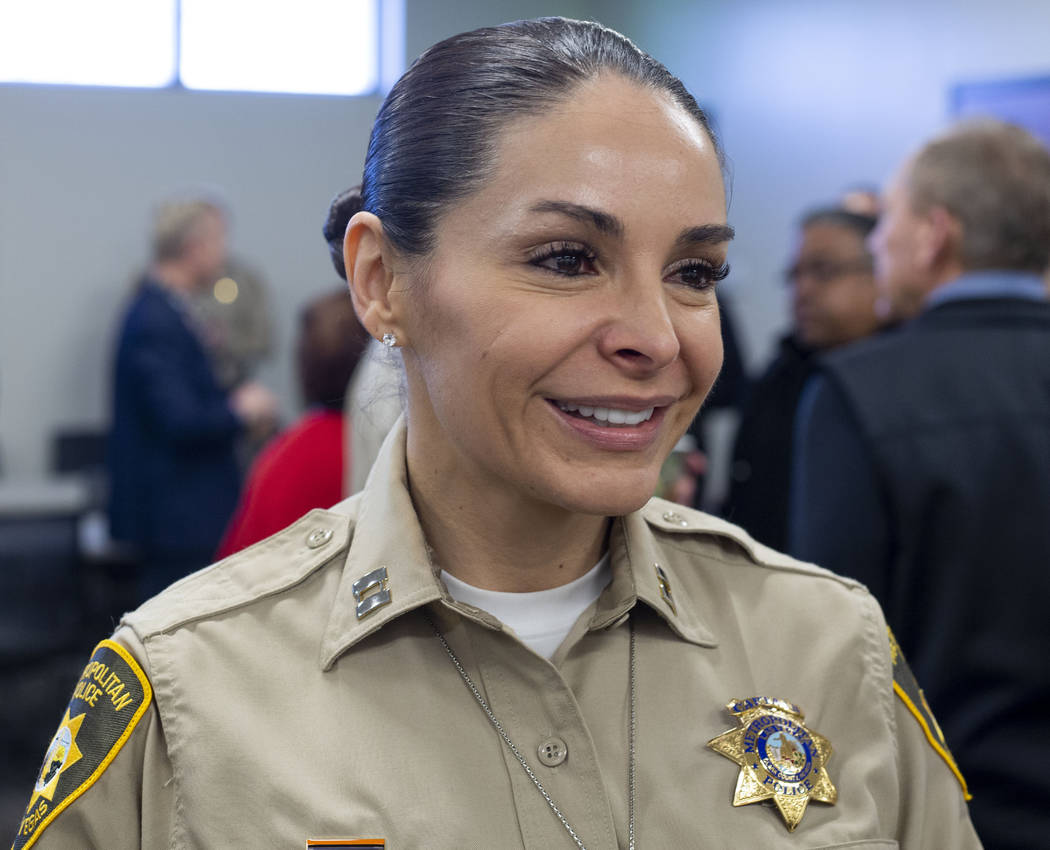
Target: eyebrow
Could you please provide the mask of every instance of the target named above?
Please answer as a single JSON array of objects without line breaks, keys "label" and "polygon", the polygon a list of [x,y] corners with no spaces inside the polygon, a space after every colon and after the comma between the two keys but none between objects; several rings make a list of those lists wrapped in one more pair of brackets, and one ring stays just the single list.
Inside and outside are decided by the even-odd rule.
[{"label": "eyebrow", "polygon": [[717,244],[730,241],[735,237],[735,229],[728,225],[709,224],[690,228],[682,232],[676,240],[676,247],[684,247],[697,244]]},{"label": "eyebrow", "polygon": [[537,203],[530,208],[530,212],[539,213],[558,213],[595,227],[601,233],[619,238],[623,236],[624,228],[622,221],[613,215],[585,206],[572,203],[550,200],[545,200]]},{"label": "eyebrow", "polygon": [[[622,238],[624,231],[623,222],[615,216],[593,208],[568,202],[545,200],[534,204],[529,211],[535,213],[557,213],[591,226],[604,234]],[[711,224],[688,228],[681,233],[674,244],[679,248],[698,244],[717,244],[732,240],[736,234],[732,226]]]}]

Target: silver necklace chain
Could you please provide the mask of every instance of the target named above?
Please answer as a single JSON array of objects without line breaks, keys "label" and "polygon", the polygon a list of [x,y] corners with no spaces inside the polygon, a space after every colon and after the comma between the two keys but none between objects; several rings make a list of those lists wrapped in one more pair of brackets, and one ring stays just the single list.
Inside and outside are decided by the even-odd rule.
[{"label": "silver necklace chain", "polygon": [[635,763],[636,717],[636,664],[635,631],[633,617],[628,620],[630,640],[629,663],[629,697],[630,701],[628,735],[628,850],[635,850],[635,790],[636,786]]},{"label": "silver necklace chain", "polygon": [[[502,739],[580,850],[587,850],[582,841],[533,771],[525,758],[515,745],[432,619],[427,613],[426,618],[464,682]],[[629,619],[630,647],[629,676],[629,698],[630,704],[628,732],[628,850],[635,850],[635,745],[636,723],[636,655],[634,621]]]}]

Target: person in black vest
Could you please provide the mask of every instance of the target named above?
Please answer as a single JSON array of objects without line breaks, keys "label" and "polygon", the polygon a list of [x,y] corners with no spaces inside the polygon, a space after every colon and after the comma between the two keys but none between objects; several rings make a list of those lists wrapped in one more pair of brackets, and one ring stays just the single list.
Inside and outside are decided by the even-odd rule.
[{"label": "person in black vest", "polygon": [[752,388],[743,407],[732,456],[730,488],[723,512],[726,518],[744,527],[754,538],[775,549],[786,549],[792,454],[793,425],[799,397],[814,368],[815,354],[853,342],[874,333],[882,323],[876,311],[877,290],[874,280],[872,260],[864,242],[877,223],[873,216],[854,213],[838,206],[813,210],[802,217],[795,257],[784,275],[792,296],[793,328],[781,341],[776,356]]},{"label": "person in black vest", "polygon": [[900,331],[829,355],[800,403],[791,534],[793,554],[864,581],[879,600],[935,712],[973,794],[971,814],[985,845],[1000,850],[1045,846],[1050,830],[1050,747],[1046,717],[1050,696],[1050,620],[1045,613],[1050,593],[1050,311],[1043,276],[1050,261],[1050,151],[1026,131],[999,121],[963,125],[928,144],[904,165],[887,194],[885,213],[871,240],[879,281],[900,316],[917,315]]}]

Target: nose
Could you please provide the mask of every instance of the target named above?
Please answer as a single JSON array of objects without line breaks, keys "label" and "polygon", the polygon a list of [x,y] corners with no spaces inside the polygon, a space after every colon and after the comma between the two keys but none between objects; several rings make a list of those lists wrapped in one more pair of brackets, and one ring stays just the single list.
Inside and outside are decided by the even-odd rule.
[{"label": "nose", "polygon": [[809,300],[813,295],[816,289],[816,282],[813,276],[808,272],[803,271],[795,274],[792,280],[790,290],[793,302],[797,304]]},{"label": "nose", "polygon": [[610,314],[602,330],[599,345],[602,355],[628,374],[642,376],[658,371],[673,362],[679,355],[681,348],[678,332],[672,316],[673,305],[669,302],[664,283],[658,280],[654,283],[627,285],[609,294]]}]

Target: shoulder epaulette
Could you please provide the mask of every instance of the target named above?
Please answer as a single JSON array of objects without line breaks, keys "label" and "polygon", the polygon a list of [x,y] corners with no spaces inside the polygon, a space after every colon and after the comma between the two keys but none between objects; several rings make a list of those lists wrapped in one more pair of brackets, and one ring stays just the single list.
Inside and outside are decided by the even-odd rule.
[{"label": "shoulder epaulette", "polygon": [[122,622],[131,628],[142,638],[176,628],[187,623],[237,608],[258,599],[272,595],[297,584],[321,566],[344,551],[349,544],[354,521],[345,514],[317,509],[312,511],[280,532],[203,570],[186,577],[123,618]]},{"label": "shoulder epaulette", "polygon": [[775,550],[755,540],[742,528],[732,523],[706,513],[658,498],[652,498],[643,509],[642,513],[649,525],[662,531],[674,534],[716,537],[734,544],[754,564],[832,579],[853,588],[863,587],[860,583],[852,579],[838,575],[819,566],[798,560]]}]

